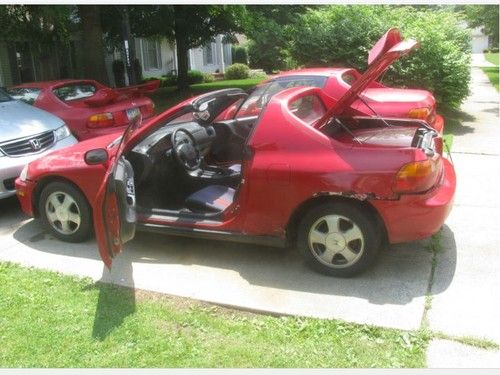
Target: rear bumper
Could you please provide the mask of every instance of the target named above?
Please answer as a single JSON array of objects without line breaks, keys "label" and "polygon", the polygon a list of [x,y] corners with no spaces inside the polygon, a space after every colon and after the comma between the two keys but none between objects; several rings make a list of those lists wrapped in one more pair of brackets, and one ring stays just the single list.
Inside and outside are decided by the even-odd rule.
[{"label": "rear bumper", "polygon": [[34,160],[44,156],[50,152],[59,149],[75,144],[77,141],[72,135],[61,140],[48,149],[40,153],[25,156],[15,157],[10,157],[4,156],[0,157],[0,199],[15,195],[14,181],[20,174],[25,165]]},{"label": "rear bumper", "polygon": [[398,201],[372,201],[372,203],[379,213],[384,221],[387,230],[389,243],[395,243],[406,242],[426,238],[438,232],[444,223],[450,212],[452,207],[456,186],[456,175],[452,164],[447,160],[443,158],[444,172],[442,182],[439,186],[427,193],[422,195],[402,195]]}]

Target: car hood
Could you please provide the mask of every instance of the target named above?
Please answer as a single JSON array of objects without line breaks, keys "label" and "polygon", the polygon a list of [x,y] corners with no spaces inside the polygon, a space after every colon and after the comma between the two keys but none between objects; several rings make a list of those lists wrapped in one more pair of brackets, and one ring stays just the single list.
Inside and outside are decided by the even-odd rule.
[{"label": "car hood", "polygon": [[0,102],[0,143],[19,138],[26,137],[47,131],[56,129],[64,124],[63,120],[45,111],[27,104],[21,101],[13,100],[12,101]]}]

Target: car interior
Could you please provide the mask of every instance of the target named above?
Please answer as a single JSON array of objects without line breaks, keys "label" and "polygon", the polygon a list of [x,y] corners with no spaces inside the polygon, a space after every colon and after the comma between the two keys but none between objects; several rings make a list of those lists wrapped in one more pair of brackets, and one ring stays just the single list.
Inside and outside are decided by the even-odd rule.
[{"label": "car interior", "polygon": [[161,215],[216,216],[223,212],[234,200],[242,178],[241,163],[244,147],[258,116],[211,122],[204,111],[187,113],[158,127],[138,143],[124,156],[133,165],[137,211],[141,213],[147,213]]},{"label": "car interior", "polygon": [[[228,120],[215,120],[222,110],[239,98],[216,103],[221,98],[215,98],[207,105],[194,111],[187,111],[179,116],[157,127],[130,150],[124,157],[132,164],[134,173],[135,195],[138,212],[147,214],[195,217],[212,217],[221,214],[237,199],[237,192],[242,180],[242,161],[244,157],[246,143],[259,119],[259,115],[240,117],[236,116]],[[311,125],[320,119],[326,112],[325,106],[317,96],[313,95],[297,99],[289,104],[290,111],[299,119],[305,123]]]}]

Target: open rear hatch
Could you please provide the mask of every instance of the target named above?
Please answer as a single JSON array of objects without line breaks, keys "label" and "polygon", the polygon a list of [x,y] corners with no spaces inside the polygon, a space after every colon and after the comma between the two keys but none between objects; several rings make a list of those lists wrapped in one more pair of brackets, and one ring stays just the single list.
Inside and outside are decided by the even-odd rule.
[{"label": "open rear hatch", "polygon": [[326,113],[321,120],[316,123],[315,127],[321,128],[334,116],[339,116],[348,110],[353,103],[358,97],[371,83],[377,79],[388,69],[391,64],[402,56],[407,54],[413,49],[418,47],[418,43],[413,40],[402,40],[399,30],[395,28],[390,28],[384,35],[374,46],[370,51],[368,59],[369,65],[368,69],[354,82],[350,88]]}]

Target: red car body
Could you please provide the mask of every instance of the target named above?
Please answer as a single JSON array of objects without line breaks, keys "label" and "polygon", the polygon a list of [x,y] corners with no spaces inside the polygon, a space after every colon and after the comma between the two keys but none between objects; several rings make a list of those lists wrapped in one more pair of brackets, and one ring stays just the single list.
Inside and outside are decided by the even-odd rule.
[{"label": "red car body", "polygon": [[[127,111],[137,107],[145,119],[154,116],[154,102],[143,94],[154,92],[159,86],[159,80],[140,85],[114,89],[105,86],[94,80],[79,80],[67,79],[62,80],[25,83],[9,88],[8,92],[16,99],[24,100],[37,107],[45,110],[63,119],[77,139],[82,140],[125,130],[130,122]],[[79,91],[80,87],[88,90],[84,92]]]},{"label": "red car body", "polygon": [[[176,137],[179,129],[192,129],[186,134],[197,135],[195,145],[210,144],[218,134],[215,119],[245,95],[241,90],[222,90],[186,100],[141,125],[132,124],[118,143],[117,134],[95,138],[56,152],[29,164],[24,174],[16,182],[17,193],[23,209],[28,215],[44,217],[43,210],[51,206],[49,193],[78,190],[91,209],[95,233],[103,261],[110,268],[113,257],[121,251],[124,243],[133,237],[136,225],[143,230],[164,232],[169,234],[240,241],[281,246],[292,243],[302,244],[307,261],[320,271],[339,276],[347,276],[361,271],[368,266],[382,242],[395,243],[425,238],[437,232],[451,210],[456,182],[453,166],[441,154],[441,136],[423,120],[390,119],[345,115],[358,94],[352,89],[338,100],[327,95],[323,89],[311,87],[294,87],[275,94],[257,117],[245,142],[240,174],[230,197],[226,194],[230,189],[202,201],[203,207],[222,206],[214,211],[196,211],[188,202],[196,194],[222,184],[218,171],[203,182],[204,189],[182,195],[181,206],[162,208],[154,204],[146,208],[142,200],[140,210],[136,212],[136,202],[143,193],[148,200],[160,197],[144,193],[157,180],[158,169],[152,169],[143,161],[157,156],[154,167],[164,168],[169,159],[176,160],[186,168],[183,174],[170,175],[161,183],[174,185],[184,177],[198,183],[206,176],[204,168],[189,168],[190,149],[181,151],[190,140]],[[380,50],[376,60],[380,68],[408,52],[415,45],[394,41]],[[44,215],[60,218],[67,214],[54,211]],[[170,190],[162,184],[158,194],[167,196]],[[361,78],[356,91],[370,82]],[[140,153],[146,155],[144,160],[134,158]],[[64,206],[65,197],[54,206]],[[141,181],[149,168],[146,183]],[[330,223],[338,223],[334,231]],[[72,186],[64,191],[63,184]]]}]

